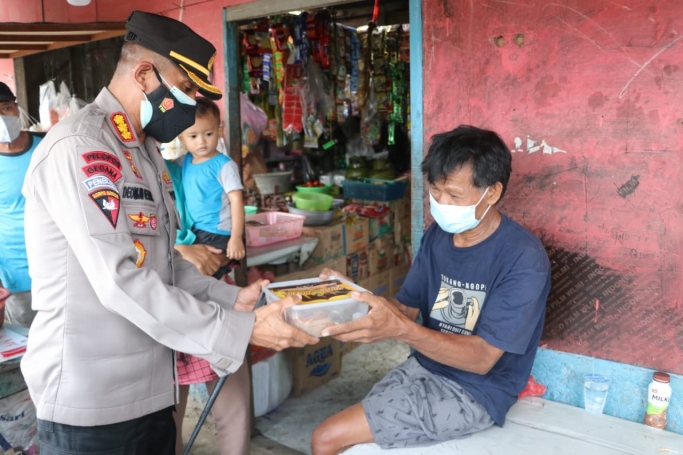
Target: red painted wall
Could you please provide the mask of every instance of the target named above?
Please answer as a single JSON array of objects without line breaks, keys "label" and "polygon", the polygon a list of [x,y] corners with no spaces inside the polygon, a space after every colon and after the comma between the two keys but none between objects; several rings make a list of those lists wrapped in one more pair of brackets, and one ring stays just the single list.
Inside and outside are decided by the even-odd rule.
[{"label": "red painted wall", "polygon": [[[0,22],[51,22],[64,23],[125,21],[131,12],[136,9],[162,14],[179,20],[181,11],[177,5],[181,4],[181,0],[146,0],[142,2],[138,0],[92,0],[90,5],[79,7],[70,6],[66,0],[22,0],[22,8],[12,7],[13,2],[0,2]],[[246,3],[253,0],[211,0],[205,1],[185,0],[181,20],[212,43],[217,48],[217,55],[214,65],[214,79],[218,87],[224,90],[223,27],[223,7]],[[4,73],[3,68],[7,59],[0,59],[0,72]]]},{"label": "red painted wall", "polygon": [[[682,267],[683,243],[683,179],[681,175],[683,131],[683,7],[679,0],[572,0],[557,2],[550,0],[424,0],[424,102],[425,138],[463,123],[495,129],[514,151],[521,145],[513,154],[513,174],[502,210],[538,234],[547,246],[553,265],[554,289],[550,299],[543,342],[552,348],[675,372],[683,373]],[[516,35],[523,34],[523,43],[515,43]]]}]

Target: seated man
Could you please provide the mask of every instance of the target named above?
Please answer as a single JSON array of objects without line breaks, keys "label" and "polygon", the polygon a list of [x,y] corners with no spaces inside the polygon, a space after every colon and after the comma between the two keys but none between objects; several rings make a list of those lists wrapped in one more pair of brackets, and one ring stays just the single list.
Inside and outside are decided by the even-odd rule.
[{"label": "seated man", "polygon": [[[314,432],[312,441],[313,455],[336,454],[355,444],[375,442],[383,448],[420,446],[466,436],[495,424],[502,427],[507,413],[527,383],[543,327],[546,301],[550,288],[550,264],[541,242],[529,231],[499,212],[496,205],[504,195],[511,171],[511,152],[495,132],[461,125],[453,131],[435,135],[421,168],[429,183],[431,213],[435,221],[425,232],[419,252],[396,299],[384,299],[367,293],[357,294],[356,299],[370,304],[371,310],[367,317],[325,329],[323,336],[331,335],[343,341],[371,342],[393,339],[409,344],[417,352],[377,383],[363,401],[327,419]],[[414,323],[419,312],[424,324]],[[337,273],[326,269],[320,277]]]}]

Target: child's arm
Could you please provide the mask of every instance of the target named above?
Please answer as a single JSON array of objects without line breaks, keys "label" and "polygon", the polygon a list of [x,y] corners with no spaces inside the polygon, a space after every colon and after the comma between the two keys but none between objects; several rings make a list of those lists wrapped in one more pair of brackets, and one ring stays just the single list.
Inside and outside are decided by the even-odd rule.
[{"label": "child's arm", "polygon": [[236,190],[228,193],[228,198],[230,203],[231,219],[232,221],[231,236],[226,249],[226,254],[229,259],[238,260],[242,259],[245,255],[245,248],[242,241],[244,222],[244,214],[243,195],[242,190]]}]

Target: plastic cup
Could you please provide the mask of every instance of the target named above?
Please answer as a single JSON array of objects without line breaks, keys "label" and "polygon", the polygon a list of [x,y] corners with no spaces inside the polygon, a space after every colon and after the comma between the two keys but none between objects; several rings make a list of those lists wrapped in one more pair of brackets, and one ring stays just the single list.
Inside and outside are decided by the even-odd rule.
[{"label": "plastic cup", "polygon": [[593,414],[602,414],[607,398],[610,380],[606,376],[599,374],[585,374],[584,391],[584,406],[586,411]]}]

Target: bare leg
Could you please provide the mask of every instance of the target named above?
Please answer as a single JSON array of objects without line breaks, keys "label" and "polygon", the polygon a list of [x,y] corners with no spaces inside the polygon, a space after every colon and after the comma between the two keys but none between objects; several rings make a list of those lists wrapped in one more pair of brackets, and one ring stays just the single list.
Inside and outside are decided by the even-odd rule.
[{"label": "bare leg", "polygon": [[[250,451],[251,427],[251,411],[250,390],[251,384],[248,366],[245,362],[237,371],[228,377],[215,402],[212,411],[217,433],[221,455],[249,455]],[[207,390],[211,393],[217,381],[211,381],[206,384]]]},{"label": "bare leg", "polygon": [[176,455],[182,455],[184,450],[184,446],[182,438],[182,426],[188,400],[190,386],[186,385],[181,385],[179,388],[179,402],[176,406],[174,414],[174,418],[176,426]]},{"label": "bare leg", "polygon": [[374,440],[370,427],[361,404],[358,403],[332,416],[327,419],[315,429],[312,438],[312,449],[313,455],[336,455],[342,451],[356,444],[367,443],[373,442]]}]

